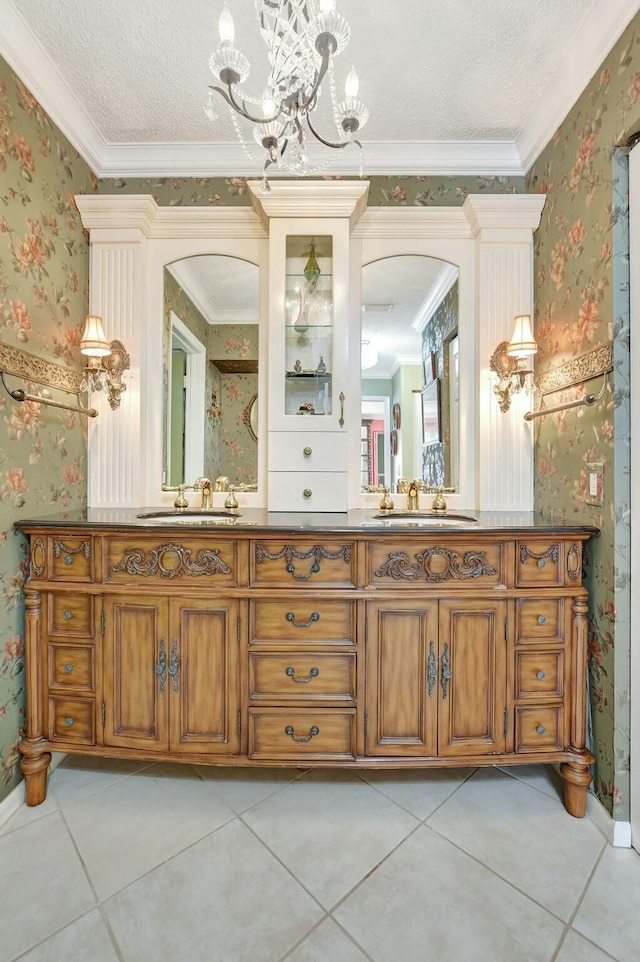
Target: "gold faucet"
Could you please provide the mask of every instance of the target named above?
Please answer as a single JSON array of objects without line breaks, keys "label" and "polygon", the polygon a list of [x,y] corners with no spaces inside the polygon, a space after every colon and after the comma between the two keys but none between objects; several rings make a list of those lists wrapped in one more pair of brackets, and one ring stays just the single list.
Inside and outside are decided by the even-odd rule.
[{"label": "gold faucet", "polygon": [[419,493],[422,483],[418,480],[414,480],[409,483],[407,493],[407,511],[419,511]]},{"label": "gold faucet", "polygon": [[229,493],[224,503],[225,510],[226,509],[234,510],[240,506],[235,495],[235,491],[246,492],[252,490],[257,490],[257,484],[240,483],[236,485],[228,484],[228,489]]},{"label": "gold faucet", "polygon": [[201,477],[196,480],[192,486],[195,491],[200,490],[202,498],[201,503],[201,508],[204,510],[211,510],[213,507],[213,499],[212,482],[207,477]]}]

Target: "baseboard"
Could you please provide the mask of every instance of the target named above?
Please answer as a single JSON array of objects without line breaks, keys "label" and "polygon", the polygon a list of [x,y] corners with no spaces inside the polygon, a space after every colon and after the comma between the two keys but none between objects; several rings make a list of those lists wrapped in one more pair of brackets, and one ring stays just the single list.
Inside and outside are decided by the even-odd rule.
[{"label": "baseboard", "polygon": [[25,797],[25,792],[24,781],[21,781],[0,803],[0,828],[15,814],[24,803]]},{"label": "baseboard", "polygon": [[631,821],[614,820],[606,808],[595,795],[588,793],[587,798],[587,813],[597,826],[611,845],[617,847],[631,848]]}]

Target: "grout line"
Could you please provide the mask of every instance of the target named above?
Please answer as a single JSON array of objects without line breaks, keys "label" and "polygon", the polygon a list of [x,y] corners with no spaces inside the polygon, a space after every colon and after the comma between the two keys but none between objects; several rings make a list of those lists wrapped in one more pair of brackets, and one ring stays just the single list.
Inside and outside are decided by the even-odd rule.
[{"label": "grout line", "polygon": [[[595,861],[593,866],[577,899],[573,910],[566,922],[564,929],[560,937],[558,944],[550,962],[555,962],[568,933],[572,928],[574,922],[588,889],[609,845],[605,839],[602,848]],[[615,958],[590,939],[575,930],[575,932],[604,954],[616,962]]]}]

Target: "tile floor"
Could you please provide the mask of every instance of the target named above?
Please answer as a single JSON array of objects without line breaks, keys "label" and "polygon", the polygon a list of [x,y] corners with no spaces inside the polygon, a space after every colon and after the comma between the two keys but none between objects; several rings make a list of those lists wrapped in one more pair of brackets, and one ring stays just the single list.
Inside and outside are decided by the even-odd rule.
[{"label": "tile floor", "polygon": [[0,828],[0,962],[259,962],[598,962],[640,959],[640,856],[633,851],[611,848],[590,819],[575,820],[563,811],[557,773],[551,768],[490,769],[392,773],[221,769],[68,758],[52,773],[47,801],[36,808],[22,808]]}]

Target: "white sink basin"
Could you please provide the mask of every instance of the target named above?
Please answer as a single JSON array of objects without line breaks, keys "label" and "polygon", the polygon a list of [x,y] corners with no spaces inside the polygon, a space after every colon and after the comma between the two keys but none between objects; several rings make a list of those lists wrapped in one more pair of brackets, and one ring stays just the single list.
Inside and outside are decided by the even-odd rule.
[{"label": "white sink basin", "polygon": [[213,524],[235,524],[242,515],[222,510],[212,510],[175,509],[171,510],[160,510],[147,513],[138,514],[137,517],[146,523],[155,524]]},{"label": "white sink basin", "polygon": [[453,513],[441,514],[430,512],[416,512],[394,511],[389,513],[383,512],[376,513],[372,517],[376,522],[384,522],[385,526],[398,526],[409,527],[413,526],[428,527],[456,527],[477,524],[477,520],[474,516]]}]

